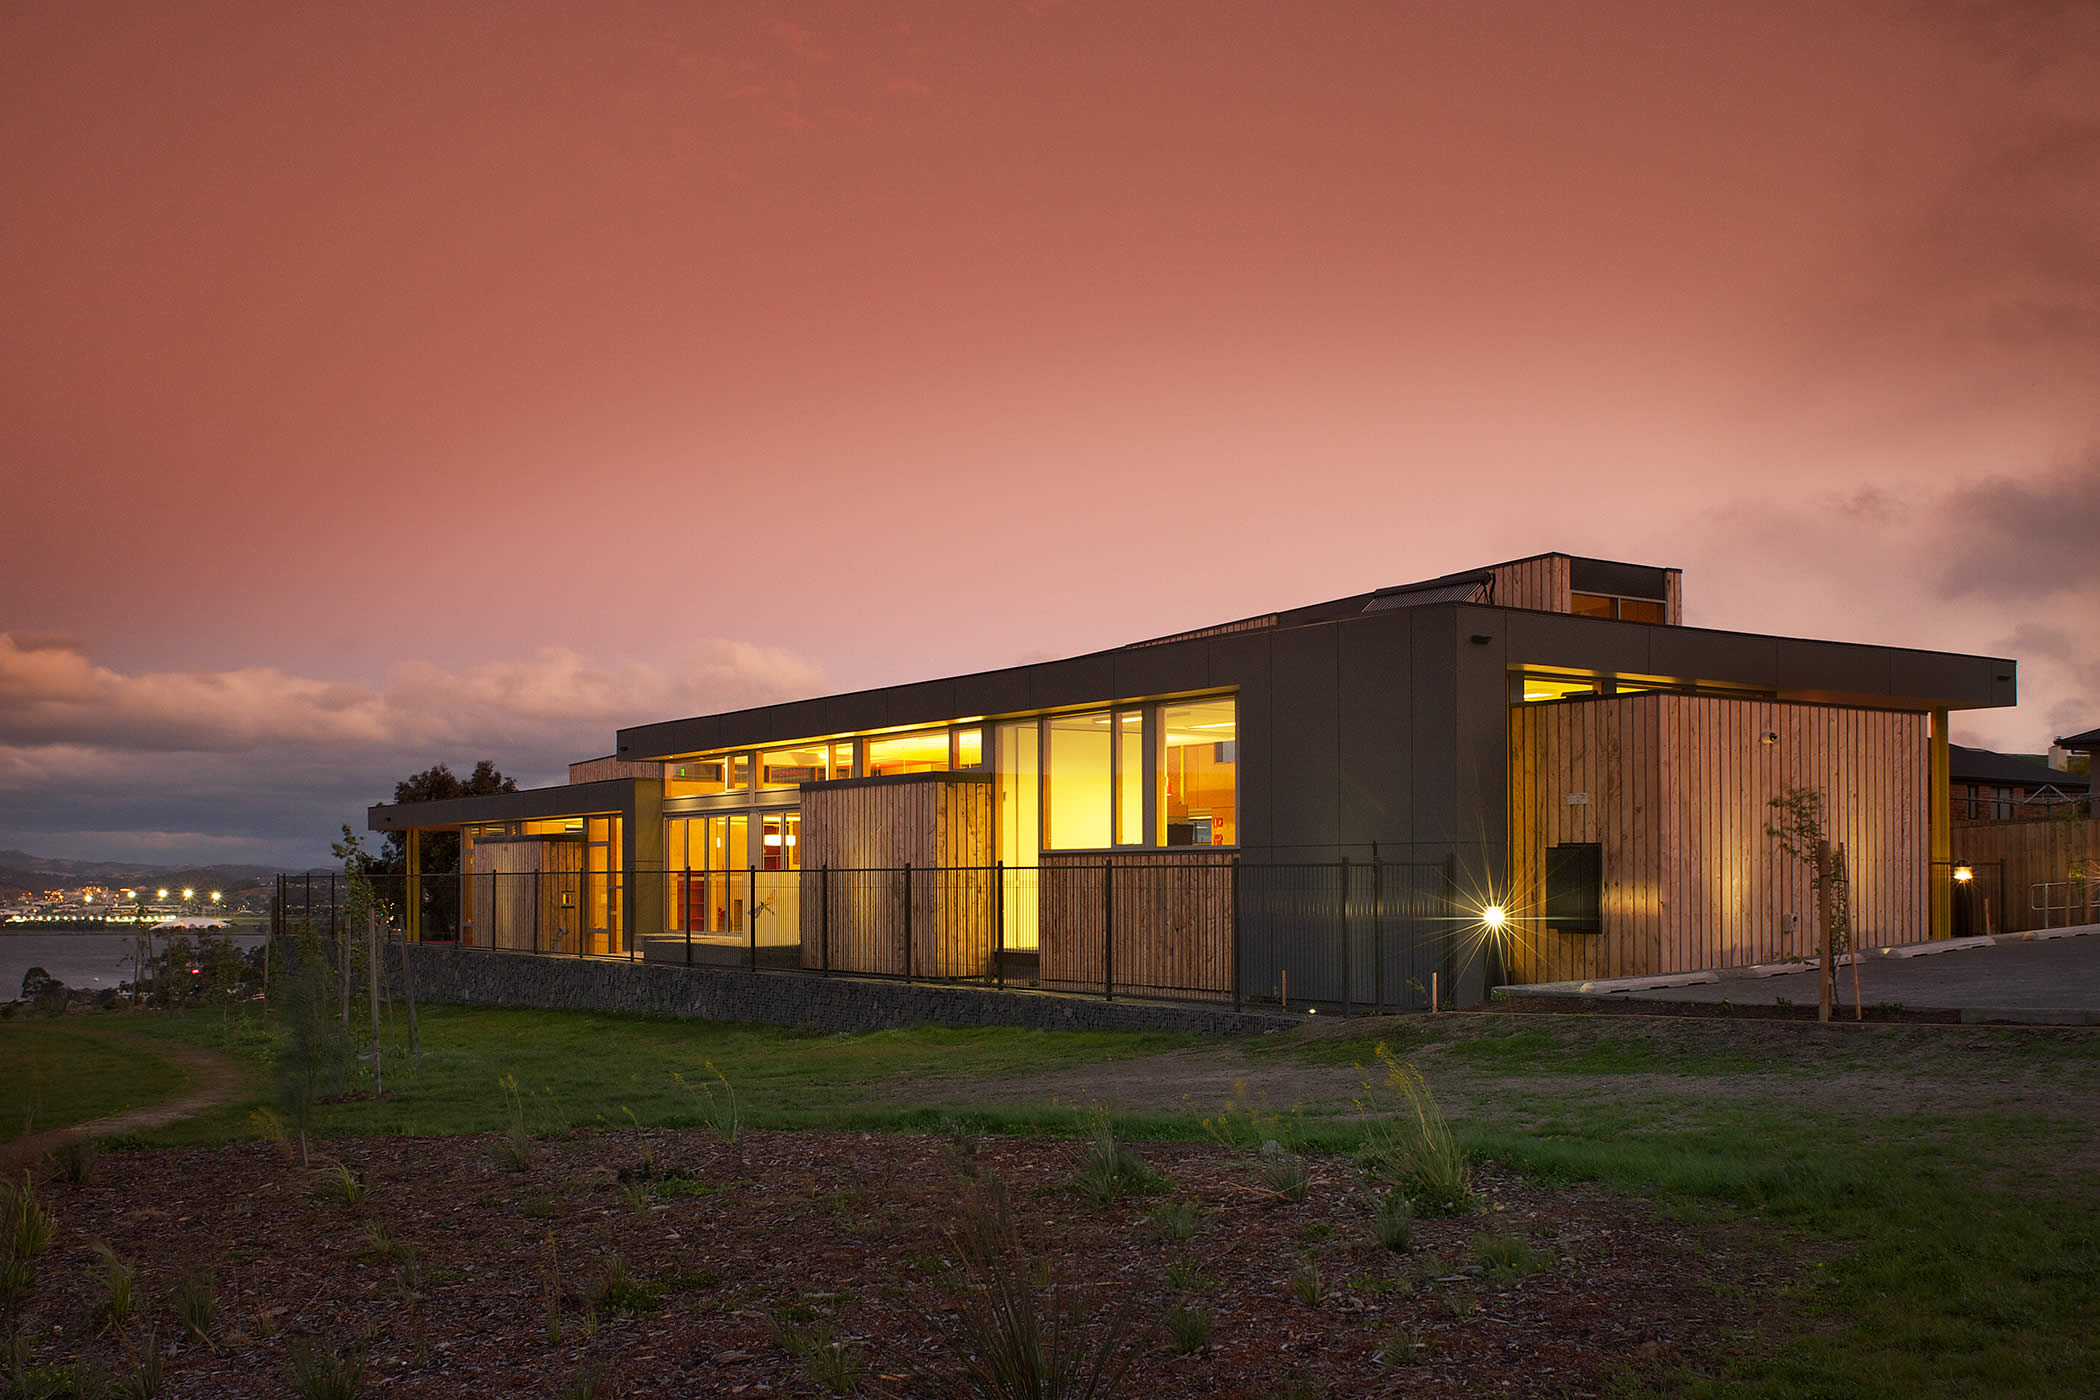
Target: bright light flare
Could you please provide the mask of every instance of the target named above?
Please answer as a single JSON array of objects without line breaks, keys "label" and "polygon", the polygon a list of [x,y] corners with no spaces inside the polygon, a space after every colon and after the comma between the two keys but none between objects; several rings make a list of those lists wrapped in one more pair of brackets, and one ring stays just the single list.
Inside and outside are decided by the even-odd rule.
[{"label": "bright light flare", "polygon": [[1953,873],[1953,879],[1958,883],[1966,884],[1973,880],[1973,869],[1966,865],[1956,867]]},{"label": "bright light flare", "polygon": [[1499,902],[1486,905],[1481,911],[1481,924],[1491,932],[1498,932],[1506,928],[1509,921],[1506,909]]}]

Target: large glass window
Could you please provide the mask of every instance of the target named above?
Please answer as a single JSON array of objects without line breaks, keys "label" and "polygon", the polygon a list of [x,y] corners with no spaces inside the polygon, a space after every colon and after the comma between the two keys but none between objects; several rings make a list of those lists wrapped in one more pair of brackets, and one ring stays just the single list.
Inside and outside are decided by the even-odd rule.
[{"label": "large glass window", "polygon": [[1162,844],[1169,846],[1229,846],[1237,842],[1236,803],[1237,734],[1235,698],[1219,698],[1160,705],[1159,807]]},{"label": "large glass window", "polygon": [[759,787],[763,789],[797,788],[801,783],[825,780],[829,775],[827,771],[828,748],[824,745],[809,746],[763,752],[759,755]]},{"label": "large glass window", "polygon": [[1143,711],[1120,711],[1115,717],[1115,840],[1118,845],[1146,845],[1144,819],[1144,768]]},{"label": "large glass window", "polygon": [[1111,785],[1114,747],[1109,713],[1051,717],[1046,723],[1048,755],[1044,784],[1044,844],[1046,849],[1093,849],[1111,846]]},{"label": "large glass window", "polygon": [[958,769],[973,769],[983,766],[983,732],[980,728],[957,729],[954,738],[954,766]]},{"label": "large glass window", "polygon": [[749,879],[748,817],[739,814],[731,816],[679,818],[666,821],[667,927],[671,932],[742,933]]},{"label": "large glass window", "polygon": [[674,797],[715,795],[727,791],[727,755],[716,755],[711,757],[676,759],[664,764],[664,797]]},{"label": "large glass window", "polygon": [[995,726],[997,859],[1006,864],[1003,937],[1005,948],[1032,949],[1038,946],[1037,862],[1041,848],[1039,794],[1040,741],[1038,724],[1033,720]]},{"label": "large glass window", "polygon": [[943,772],[949,770],[949,735],[946,729],[871,738],[864,740],[866,776],[882,776],[903,773]]}]

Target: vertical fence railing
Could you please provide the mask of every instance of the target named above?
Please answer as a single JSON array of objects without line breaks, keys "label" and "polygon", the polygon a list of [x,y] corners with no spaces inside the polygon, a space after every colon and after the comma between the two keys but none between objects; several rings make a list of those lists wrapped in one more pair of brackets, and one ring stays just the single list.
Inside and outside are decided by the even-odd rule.
[{"label": "vertical fence railing", "polygon": [[[1360,1013],[1423,1008],[1433,971],[1452,979],[1447,864],[1354,859],[1297,863],[1195,853],[1185,860],[1139,861],[1088,854],[1031,865],[848,867],[777,870],[607,872],[556,867],[423,877],[376,875],[373,882],[397,930],[414,902],[426,941],[455,941],[463,949],[573,957],[619,957],[757,973],[788,970],[1076,993],[1107,999],[1163,999]],[[283,935],[308,920],[332,948],[341,941],[348,898],[340,876],[280,876],[273,927]],[[649,910],[649,925],[634,927],[637,909]]]}]

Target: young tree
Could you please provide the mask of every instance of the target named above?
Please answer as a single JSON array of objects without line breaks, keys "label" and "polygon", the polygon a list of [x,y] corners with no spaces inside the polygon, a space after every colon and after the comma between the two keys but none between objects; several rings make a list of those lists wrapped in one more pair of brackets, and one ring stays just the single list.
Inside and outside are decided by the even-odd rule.
[{"label": "young tree", "polygon": [[315,1107],[325,1093],[341,1089],[352,1052],[346,1032],[334,1014],[328,969],[319,938],[310,921],[302,924],[294,965],[277,977],[279,992],[275,1009],[278,1019],[278,1099],[299,1136],[302,1165],[310,1165],[309,1136]]},{"label": "young tree", "polygon": [[[1816,899],[1817,943],[1819,954],[1819,1020],[1830,1020],[1835,983],[1835,957],[1850,950],[1849,890],[1843,846],[1833,849],[1827,835],[1822,793],[1806,788],[1793,788],[1770,800],[1769,806],[1777,813],[1777,822],[1765,827],[1786,854],[1808,865]],[[1853,959],[1856,1004],[1859,1000],[1857,957]],[[1856,1015],[1863,1015],[1863,1009],[1856,1006]]]}]

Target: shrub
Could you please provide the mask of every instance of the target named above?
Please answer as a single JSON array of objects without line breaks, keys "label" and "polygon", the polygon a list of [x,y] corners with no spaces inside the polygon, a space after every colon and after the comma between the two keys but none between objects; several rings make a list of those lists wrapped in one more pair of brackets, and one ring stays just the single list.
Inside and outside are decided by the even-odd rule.
[{"label": "shrub", "polygon": [[1512,1234],[1483,1235],[1474,1242],[1475,1259],[1495,1282],[1506,1287],[1525,1277],[1550,1268],[1550,1257],[1531,1248],[1526,1241]]},{"label": "shrub", "polygon": [[1292,1295],[1297,1301],[1308,1307],[1318,1307],[1326,1295],[1325,1283],[1318,1269],[1314,1264],[1307,1262],[1294,1270],[1289,1279],[1289,1288]]},{"label": "shrub", "polygon": [[106,1244],[98,1243],[93,1247],[103,1266],[106,1294],[98,1310],[110,1326],[120,1331],[127,1325],[135,1309],[135,1283],[133,1269]]},{"label": "shrub", "polygon": [[123,1389],[132,1400],[154,1400],[163,1393],[166,1384],[164,1358],[155,1333],[149,1331],[143,1343],[130,1350],[131,1368],[124,1380]]},{"label": "shrub", "polygon": [[1165,1274],[1169,1285],[1180,1292],[1192,1292],[1217,1286],[1215,1281],[1203,1276],[1193,1268],[1179,1261],[1171,1261],[1166,1265]]},{"label": "shrub", "polygon": [[1079,1194],[1093,1205],[1105,1206],[1125,1197],[1157,1194],[1168,1189],[1172,1183],[1142,1158],[1119,1144],[1105,1114],[1096,1116],[1092,1140],[1085,1160],[1073,1183]]},{"label": "shrub", "polygon": [[1408,1328],[1400,1328],[1388,1335],[1380,1346],[1378,1357],[1381,1364],[1393,1368],[1417,1365],[1427,1360],[1427,1344],[1418,1334]]},{"label": "shrub", "polygon": [[1169,1314],[1165,1324],[1171,1344],[1177,1355],[1190,1355],[1208,1345],[1215,1320],[1211,1313],[1198,1304],[1188,1303],[1178,1307]]},{"label": "shrub", "polygon": [[98,1144],[93,1138],[82,1135],[70,1137],[59,1144],[54,1153],[61,1178],[70,1185],[83,1185],[91,1179],[99,1152]]},{"label": "shrub", "polygon": [[607,1400],[613,1393],[598,1367],[588,1366],[565,1377],[557,1385],[554,1392],[555,1400]]},{"label": "shrub", "polygon": [[741,1117],[739,1103],[733,1087],[723,1074],[709,1061],[704,1063],[704,1069],[713,1079],[701,1079],[697,1084],[689,1082],[681,1075],[674,1072],[673,1078],[694,1102],[702,1122],[724,1142],[730,1144],[736,1143],[741,1133]]},{"label": "shrub", "polygon": [[303,1400],[356,1400],[363,1392],[363,1360],[353,1354],[337,1351],[320,1352],[306,1342],[293,1342],[288,1349],[294,1392]]},{"label": "shrub", "polygon": [[210,1333],[216,1321],[217,1305],[213,1279],[209,1273],[193,1272],[186,1274],[178,1281],[172,1299],[173,1309],[186,1334],[210,1347]]},{"label": "shrub", "polygon": [[1359,1101],[1369,1120],[1360,1158],[1370,1174],[1404,1191],[1417,1215],[1464,1214],[1476,1209],[1468,1157],[1458,1144],[1424,1079],[1413,1067],[1400,1065],[1381,1044],[1376,1053],[1386,1070],[1384,1086],[1398,1098],[1398,1104],[1385,1103],[1380,1088],[1366,1082],[1364,1099]]},{"label": "shrub", "polygon": [[1262,1146],[1259,1178],[1264,1188],[1280,1199],[1294,1203],[1303,1201],[1308,1194],[1309,1177],[1301,1157],[1272,1140]]},{"label": "shrub", "polygon": [[774,1309],[768,1316],[769,1326],[778,1345],[801,1362],[806,1377],[819,1387],[836,1394],[849,1394],[859,1387],[864,1364],[864,1349],[856,1342],[841,1336],[833,1319],[822,1317],[803,1304]]},{"label": "shrub", "polygon": [[331,1161],[328,1165],[315,1171],[314,1193],[317,1198],[338,1201],[348,1208],[356,1208],[368,1195],[368,1186],[346,1165],[339,1161]]},{"label": "shrub", "polygon": [[38,1203],[32,1181],[26,1172],[18,1181],[12,1178],[0,1179],[0,1297],[30,1288],[34,1278],[34,1259],[48,1248],[55,1230],[55,1217]]},{"label": "shrub", "polygon": [[498,1161],[512,1170],[522,1172],[530,1168],[533,1157],[533,1143],[525,1124],[522,1100],[515,1076],[507,1073],[499,1078],[499,1087],[504,1094],[509,1122],[504,1135],[492,1145],[491,1153]]},{"label": "shrub", "polygon": [[1003,1182],[990,1173],[965,1204],[961,1223],[949,1238],[961,1261],[956,1279],[957,1308],[940,1332],[952,1365],[925,1378],[936,1394],[962,1400],[1107,1400],[1118,1392],[1159,1324],[1134,1326],[1134,1292],[1103,1324],[1091,1326],[1095,1300],[1090,1292],[1074,1289],[1050,1273],[1048,1283],[1038,1284],[1037,1269],[1023,1247],[1009,1209]]},{"label": "shrub", "polygon": [[1396,1253],[1405,1252],[1410,1246],[1413,1211],[1406,1195],[1396,1187],[1388,1191],[1381,1200],[1373,1222],[1373,1238],[1380,1247]]},{"label": "shrub", "polygon": [[1196,1202],[1189,1200],[1180,1200],[1161,1204],[1151,1212],[1150,1222],[1163,1240],[1171,1242],[1185,1241],[1194,1235],[1199,1225],[1201,1212]]}]

